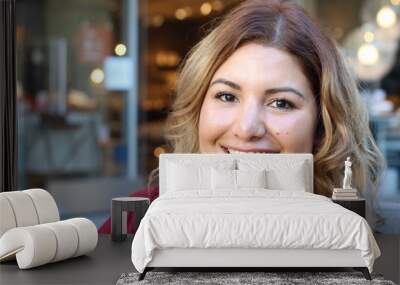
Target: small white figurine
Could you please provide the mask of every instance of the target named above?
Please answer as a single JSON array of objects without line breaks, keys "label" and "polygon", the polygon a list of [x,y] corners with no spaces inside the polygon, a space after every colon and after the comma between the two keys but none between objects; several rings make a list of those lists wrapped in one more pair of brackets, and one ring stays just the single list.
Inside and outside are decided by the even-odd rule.
[{"label": "small white figurine", "polygon": [[351,184],[352,174],[351,165],[352,167],[352,162],[350,161],[350,157],[347,157],[347,159],[345,162],[345,167],[343,183],[343,189],[352,189]]}]

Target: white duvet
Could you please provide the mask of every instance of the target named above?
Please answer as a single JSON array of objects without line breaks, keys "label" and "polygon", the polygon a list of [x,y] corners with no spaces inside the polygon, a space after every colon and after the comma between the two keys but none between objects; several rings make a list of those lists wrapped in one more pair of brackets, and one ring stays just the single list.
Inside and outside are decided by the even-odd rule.
[{"label": "white duvet", "polygon": [[152,259],[154,250],[168,248],[266,248],[339,249],[359,249],[367,267],[371,273],[374,260],[380,256],[380,252],[369,226],[365,219],[354,213],[334,203],[324,196],[298,191],[286,191],[251,189],[238,191],[211,193],[193,191],[173,192],[162,195],[151,204],[137,231],[132,244],[132,261],[136,269],[141,273]]}]

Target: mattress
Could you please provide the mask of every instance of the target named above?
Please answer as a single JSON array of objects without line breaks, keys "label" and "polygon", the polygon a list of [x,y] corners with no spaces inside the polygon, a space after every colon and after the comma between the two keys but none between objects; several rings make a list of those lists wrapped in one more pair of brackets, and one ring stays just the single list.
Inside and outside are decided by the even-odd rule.
[{"label": "mattress", "polygon": [[366,266],[372,272],[374,260],[381,254],[369,226],[364,218],[334,203],[326,197],[306,192],[259,189],[242,189],[238,191],[222,191],[210,193],[195,191],[172,192],[166,193],[155,200],[150,206],[137,231],[132,244],[132,261],[135,267],[139,272],[143,272],[145,267],[153,258],[155,250],[176,248],[207,249],[229,248],[262,249],[306,249],[359,250]]}]

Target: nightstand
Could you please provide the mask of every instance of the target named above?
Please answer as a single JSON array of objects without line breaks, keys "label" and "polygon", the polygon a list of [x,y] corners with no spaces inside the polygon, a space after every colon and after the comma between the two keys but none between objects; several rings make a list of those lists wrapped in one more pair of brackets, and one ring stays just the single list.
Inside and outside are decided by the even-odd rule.
[{"label": "nightstand", "polygon": [[121,197],[117,198],[113,198],[111,205],[111,224],[112,222],[111,233],[112,241],[124,241],[127,237],[127,212],[131,211],[135,213],[136,219],[136,228],[138,227],[148,208],[150,204],[150,200],[148,198],[138,197]]},{"label": "nightstand", "polygon": [[364,198],[357,198],[359,199],[350,200],[346,200],[332,199],[333,202],[342,206],[343,207],[356,213],[364,218],[365,218],[365,216],[366,202]]}]

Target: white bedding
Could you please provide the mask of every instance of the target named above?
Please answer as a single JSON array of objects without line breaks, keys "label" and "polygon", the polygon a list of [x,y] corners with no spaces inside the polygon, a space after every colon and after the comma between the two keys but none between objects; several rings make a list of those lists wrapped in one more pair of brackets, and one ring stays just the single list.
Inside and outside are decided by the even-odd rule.
[{"label": "white bedding", "polygon": [[278,248],[324,249],[359,249],[367,267],[371,273],[374,261],[381,254],[366,220],[354,213],[332,202],[328,198],[310,193],[298,191],[284,191],[260,189],[243,189],[239,191],[220,191],[211,193],[192,191],[166,193],[153,201],[139,227],[132,243],[132,262],[140,273],[153,258],[154,249],[177,248]]}]

